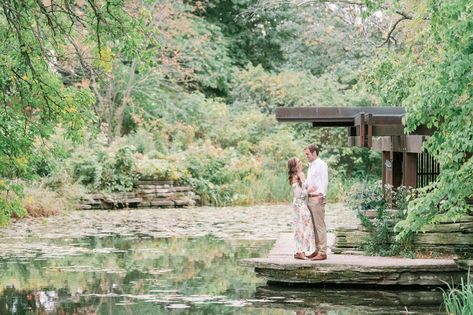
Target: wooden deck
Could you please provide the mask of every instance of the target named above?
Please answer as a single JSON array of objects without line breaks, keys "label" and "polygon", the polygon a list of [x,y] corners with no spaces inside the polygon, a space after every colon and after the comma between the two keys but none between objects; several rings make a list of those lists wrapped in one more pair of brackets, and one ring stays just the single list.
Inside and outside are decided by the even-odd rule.
[{"label": "wooden deck", "polygon": [[329,254],[327,260],[319,261],[296,260],[292,256],[294,252],[292,234],[282,234],[276,242],[267,258],[244,259],[240,263],[245,266],[254,267],[258,276],[266,278],[269,283],[304,284],[383,285],[402,285],[443,286],[447,283],[460,283],[462,277],[466,276],[466,272],[458,267],[452,259],[416,259],[351,255]]}]

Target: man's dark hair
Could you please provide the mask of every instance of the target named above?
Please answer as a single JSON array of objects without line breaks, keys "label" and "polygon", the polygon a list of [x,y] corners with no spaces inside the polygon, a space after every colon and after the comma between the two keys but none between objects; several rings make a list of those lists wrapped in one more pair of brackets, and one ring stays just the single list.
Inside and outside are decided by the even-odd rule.
[{"label": "man's dark hair", "polygon": [[306,146],[305,150],[309,150],[311,153],[312,155],[314,151],[317,153],[317,157],[319,154],[319,149],[317,145],[315,144],[310,144]]}]

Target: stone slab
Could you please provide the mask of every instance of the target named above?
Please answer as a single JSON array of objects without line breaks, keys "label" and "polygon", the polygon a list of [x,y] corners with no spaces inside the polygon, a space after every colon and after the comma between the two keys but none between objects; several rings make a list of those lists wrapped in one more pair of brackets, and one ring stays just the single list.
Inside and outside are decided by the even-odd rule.
[{"label": "stone slab", "polygon": [[139,203],[143,201],[143,199],[141,198],[132,198],[118,199],[120,198],[114,199],[107,199],[109,198],[105,199],[104,200],[105,203],[114,204],[124,204]]},{"label": "stone slab", "polygon": [[171,200],[154,200],[150,202],[151,206],[155,206],[159,207],[164,206],[173,206],[174,204],[175,203]]},{"label": "stone slab", "polygon": [[174,204],[177,206],[191,206],[195,204],[196,203],[192,200],[174,200]]},{"label": "stone slab", "polygon": [[460,283],[461,276],[465,276],[465,271],[458,267],[452,259],[412,259],[406,258],[329,254],[327,260],[319,261],[297,260],[293,258],[294,248],[292,234],[281,234],[267,258],[244,259],[239,262],[243,265],[255,268],[258,276],[263,277],[272,282],[291,284],[301,283],[310,284],[342,284],[347,285],[351,284],[364,285],[424,285],[443,286],[447,283]]}]

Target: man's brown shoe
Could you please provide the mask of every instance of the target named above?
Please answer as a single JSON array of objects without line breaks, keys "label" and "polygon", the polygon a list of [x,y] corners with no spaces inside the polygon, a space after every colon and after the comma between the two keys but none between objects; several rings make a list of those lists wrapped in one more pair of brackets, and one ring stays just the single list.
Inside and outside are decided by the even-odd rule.
[{"label": "man's brown shoe", "polygon": [[305,256],[309,259],[310,259],[314,257],[318,254],[318,252],[316,249],[313,253],[307,256]]},{"label": "man's brown shoe", "polygon": [[318,254],[310,259],[310,260],[315,261],[321,260],[325,260],[327,259],[327,255],[322,253],[318,253]]}]

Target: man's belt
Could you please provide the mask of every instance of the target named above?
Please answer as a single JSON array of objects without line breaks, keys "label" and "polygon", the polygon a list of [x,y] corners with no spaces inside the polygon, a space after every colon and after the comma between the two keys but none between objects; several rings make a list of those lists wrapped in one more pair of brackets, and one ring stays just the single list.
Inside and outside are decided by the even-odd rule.
[{"label": "man's belt", "polygon": [[315,194],[308,194],[309,199],[311,197],[324,197],[323,194],[319,193]]}]

